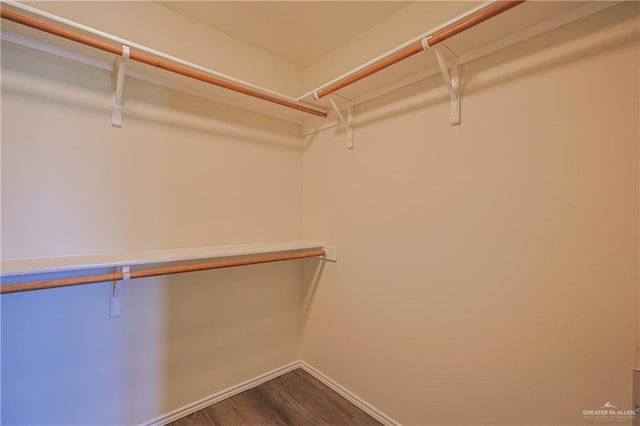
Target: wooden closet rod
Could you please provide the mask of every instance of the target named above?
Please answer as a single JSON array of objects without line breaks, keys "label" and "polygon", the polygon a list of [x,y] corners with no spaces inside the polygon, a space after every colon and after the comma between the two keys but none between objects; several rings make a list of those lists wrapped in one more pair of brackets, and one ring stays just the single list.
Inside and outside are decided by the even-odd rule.
[{"label": "wooden closet rod", "polygon": [[[130,59],[188,77],[244,94],[273,103],[320,117],[327,118],[327,113],[248,87],[216,77],[142,53],[130,48]],[[0,16],[4,19],[11,21],[95,48],[118,55],[123,55],[123,47],[98,40],[78,32],[73,31],[57,25],[38,20],[0,6]]]},{"label": "wooden closet rod", "polygon": [[[265,263],[314,257],[322,257],[326,255],[326,250],[315,250],[305,252],[259,257],[204,263],[190,265],[155,268],[129,272],[129,278],[131,279],[198,271]],[[125,278],[125,274],[121,272],[113,273],[76,277],[18,283],[14,284],[0,285],[0,294],[64,287],[105,282],[122,280]]]},{"label": "wooden closet rod", "polygon": [[319,99],[377,72],[446,40],[474,26],[506,11],[526,1],[527,0],[501,0],[483,9],[461,21],[457,22],[437,31],[429,36],[417,41],[402,49],[362,69],[315,92],[312,97]]}]

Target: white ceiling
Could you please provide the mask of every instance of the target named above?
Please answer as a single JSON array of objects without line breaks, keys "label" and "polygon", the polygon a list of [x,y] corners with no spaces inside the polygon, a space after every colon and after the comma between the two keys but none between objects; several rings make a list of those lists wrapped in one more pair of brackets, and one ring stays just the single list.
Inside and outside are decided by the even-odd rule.
[{"label": "white ceiling", "polygon": [[184,16],[250,44],[301,67],[306,67],[346,42],[410,4],[410,1],[157,1],[162,5]]}]

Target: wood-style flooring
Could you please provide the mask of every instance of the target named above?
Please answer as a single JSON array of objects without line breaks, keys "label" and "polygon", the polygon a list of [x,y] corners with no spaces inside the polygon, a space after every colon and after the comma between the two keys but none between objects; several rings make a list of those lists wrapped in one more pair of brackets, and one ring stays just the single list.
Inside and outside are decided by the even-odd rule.
[{"label": "wood-style flooring", "polygon": [[288,373],[227,399],[171,423],[170,426],[233,426],[244,425],[259,426],[282,425],[300,426],[315,425],[382,425],[380,423],[302,369],[297,369]]}]

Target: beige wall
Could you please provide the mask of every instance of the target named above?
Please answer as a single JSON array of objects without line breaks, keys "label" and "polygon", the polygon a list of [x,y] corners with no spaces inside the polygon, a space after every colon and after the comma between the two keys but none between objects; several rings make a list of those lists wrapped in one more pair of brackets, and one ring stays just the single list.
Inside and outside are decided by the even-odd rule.
[{"label": "beige wall", "polygon": [[[111,128],[111,76],[109,72],[6,44],[2,45],[2,257],[10,258],[301,239],[302,153],[298,126],[199,99],[128,78],[126,84],[124,121],[122,129]],[[298,359],[301,264],[295,262],[140,280],[129,285],[124,296],[121,318],[109,319],[109,283],[2,296],[2,424],[137,424]]]},{"label": "beige wall", "polygon": [[304,153],[304,238],[330,241],[339,247],[339,263],[326,265],[305,313],[302,358],[403,424],[585,424],[581,411],[601,407],[606,401],[630,409],[638,290],[638,3],[629,3],[469,64],[463,68],[462,126],[449,127],[447,95],[438,76],[355,108],[355,150],[347,151],[344,133],[338,130],[318,134]]}]

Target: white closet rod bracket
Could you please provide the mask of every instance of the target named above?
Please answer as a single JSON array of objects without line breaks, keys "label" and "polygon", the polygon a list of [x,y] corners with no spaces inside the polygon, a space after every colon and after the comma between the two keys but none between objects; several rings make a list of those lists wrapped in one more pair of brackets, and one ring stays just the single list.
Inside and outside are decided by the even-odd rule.
[{"label": "white closet rod bracket", "polygon": [[118,56],[114,64],[113,79],[113,95],[112,118],[112,127],[122,128],[122,99],[125,73],[126,69],[126,61],[130,56],[130,47],[122,44],[122,56]]},{"label": "white closet rod bracket", "polygon": [[336,246],[324,246],[323,249],[325,252],[324,260],[328,261],[337,262],[337,250]]},{"label": "white closet rod bracket", "polygon": [[354,113],[353,106],[351,100],[348,100],[347,109],[347,114],[346,119],[342,114],[332,95],[328,97],[328,98],[335,112],[340,124],[344,127],[347,133],[347,139],[348,149],[352,150],[354,148],[353,141],[353,119]]},{"label": "white closet rod bracket", "polygon": [[110,318],[120,317],[121,298],[125,281],[130,280],[131,276],[129,266],[122,266],[120,271],[123,275],[122,281],[113,281],[112,284],[110,296]]},{"label": "white closet rod bracket", "polygon": [[447,47],[443,43],[433,47],[433,48],[450,97],[450,119],[451,125],[459,125],[461,121],[460,118],[460,91],[459,66],[458,57]]}]

